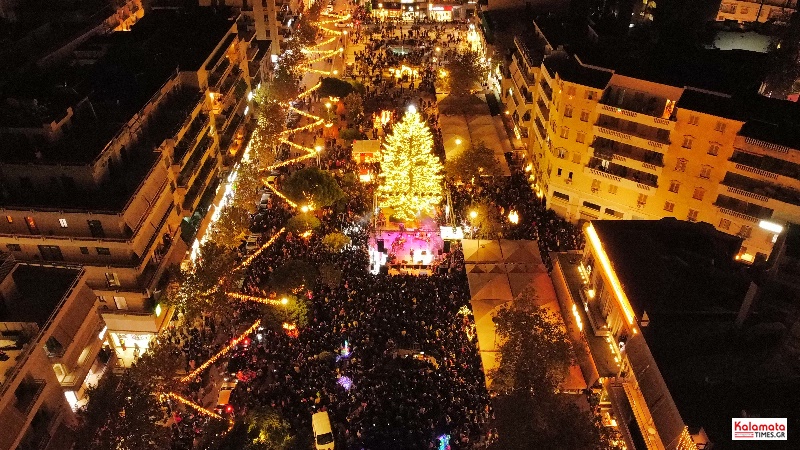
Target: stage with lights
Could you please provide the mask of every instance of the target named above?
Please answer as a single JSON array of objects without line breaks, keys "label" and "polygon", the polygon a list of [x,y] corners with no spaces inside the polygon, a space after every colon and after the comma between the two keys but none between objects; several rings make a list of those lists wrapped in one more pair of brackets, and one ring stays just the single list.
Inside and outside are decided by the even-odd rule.
[{"label": "stage with lights", "polygon": [[389,223],[378,229],[371,235],[369,247],[371,268],[372,272],[378,274],[382,269],[391,275],[407,274],[420,276],[431,275],[439,266],[443,258],[449,250],[449,241],[458,238],[463,238],[463,233],[459,234],[460,230],[447,227],[439,227],[432,220],[428,223],[424,222],[417,228],[407,228]]}]

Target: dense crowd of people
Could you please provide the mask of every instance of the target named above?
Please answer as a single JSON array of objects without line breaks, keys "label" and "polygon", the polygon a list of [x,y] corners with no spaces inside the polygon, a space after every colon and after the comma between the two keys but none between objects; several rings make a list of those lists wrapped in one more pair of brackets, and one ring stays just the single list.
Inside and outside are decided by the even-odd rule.
[{"label": "dense crowd of people", "polygon": [[[295,434],[310,436],[311,415],[319,410],[329,412],[338,449],[434,449],[446,443],[452,449],[485,448],[497,437],[477,344],[473,320],[469,312],[469,291],[460,249],[455,245],[441,266],[447,269],[425,276],[372,274],[367,247],[372,202],[371,187],[357,182],[348,186],[348,197],[331,208],[315,212],[323,224],[310,237],[286,233],[250,263],[241,289],[244,294],[263,297],[291,294],[308,306],[308,324],[295,331],[267,326],[252,334],[249,341],[226,357],[225,374],[240,381],[230,397],[232,411],[222,411],[235,419],[265,406],[273,409],[290,423]],[[357,75],[364,76],[366,116],[381,109],[395,110],[399,119],[408,104],[415,104],[431,127],[437,146],[437,153],[443,156],[433,84],[441,62],[464,41],[462,28],[417,28],[406,32],[381,25],[376,33],[353,36],[355,43],[362,39],[368,49],[355,53]],[[504,238],[538,240],[544,262],[551,268],[548,252],[582,247],[580,231],[554,214],[532,191],[524,172],[516,168],[510,177],[481,180],[451,189],[453,211],[466,212],[468,204],[485,201],[502,216],[513,210],[519,214],[518,224],[504,224]],[[182,350],[187,373],[212,356],[210,351],[235,335],[234,330],[214,330],[214,323],[204,320],[184,333],[167,336]],[[320,159],[286,165],[274,172],[277,187],[294,171],[313,163],[333,172],[340,184],[359,170],[348,147],[329,138]],[[273,196],[253,218],[250,232],[261,234],[261,244],[283,227],[293,212],[283,200]],[[208,416],[181,411],[173,402],[173,450],[192,448],[209,421]],[[288,292],[281,292],[274,274],[290,261],[301,261],[313,274]],[[205,375],[191,381],[187,390],[190,399],[202,404],[214,377]],[[353,244],[335,253],[323,243],[322,237],[333,231],[346,232]],[[421,71],[397,78],[389,75],[388,69],[406,63],[421,64]],[[312,130],[292,136],[292,140],[307,145],[323,136]],[[313,110],[318,99],[311,97],[296,106]],[[322,280],[322,267],[332,268],[338,277]],[[253,315],[258,308],[243,306],[242,317]],[[279,160],[296,156],[288,150]],[[297,127],[309,122],[299,118]]]}]

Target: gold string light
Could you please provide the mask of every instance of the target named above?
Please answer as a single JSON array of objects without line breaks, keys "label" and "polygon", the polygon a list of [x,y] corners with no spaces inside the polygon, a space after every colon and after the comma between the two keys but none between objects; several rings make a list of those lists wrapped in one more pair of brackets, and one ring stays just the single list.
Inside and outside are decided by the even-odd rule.
[{"label": "gold string light", "polygon": [[301,93],[297,96],[295,100],[299,100],[309,95],[313,92],[321,87],[322,84],[323,83],[319,82],[313,86],[305,91]]},{"label": "gold string light", "polygon": [[242,301],[253,302],[274,306],[283,306],[288,304],[288,298],[283,298],[278,300],[260,297],[253,296],[237,293],[230,292],[226,294],[232,298]]},{"label": "gold string light", "polygon": [[[289,199],[283,194],[275,188],[269,184],[265,183],[266,186],[270,189],[279,197],[286,201],[291,207],[296,208],[297,208],[298,205],[294,202]],[[303,158],[307,159],[309,157],[307,156]],[[295,158],[298,159],[300,158]]]},{"label": "gold string light", "polygon": [[205,408],[200,405],[189,400],[177,394],[170,392],[165,396],[172,398],[181,403],[193,409],[199,413],[206,416],[218,419],[224,419],[223,417],[216,413]]},{"label": "gold string light", "polygon": [[288,130],[285,130],[278,135],[284,137],[296,132],[300,131],[304,131],[322,125],[325,121],[324,119],[320,119],[307,125]]},{"label": "gold string light", "polygon": [[[286,227],[282,228],[276,233],[263,245],[255,252],[247,258],[240,264],[239,268],[243,268],[248,266],[257,256],[272,245],[285,230]],[[266,185],[269,186],[269,184]]]},{"label": "gold string light", "polygon": [[192,379],[220,358],[224,356],[242,341],[248,337],[252,333],[260,326],[261,322],[259,318],[255,323],[217,353],[204,363],[182,378],[181,377],[181,382],[186,382]]},{"label": "gold string light", "polygon": [[299,109],[293,106],[289,106],[290,110],[295,112],[298,114],[316,121],[322,119],[321,117],[317,116],[305,111]]}]

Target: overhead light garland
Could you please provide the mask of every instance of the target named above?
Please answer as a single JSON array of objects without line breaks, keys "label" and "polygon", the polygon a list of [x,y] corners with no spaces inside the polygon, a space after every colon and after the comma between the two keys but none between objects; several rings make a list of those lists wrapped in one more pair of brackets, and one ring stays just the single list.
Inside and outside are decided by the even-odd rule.
[{"label": "overhead light garland", "polygon": [[191,380],[208,367],[214,363],[220,358],[224,356],[228,353],[241,342],[244,340],[260,326],[261,321],[259,318],[255,323],[217,353],[204,363],[182,378],[180,381],[185,383]]},{"label": "overhead light garland", "polygon": [[256,251],[243,261],[238,268],[240,269],[246,267],[259,255],[266,249],[270,247],[278,238],[285,230],[285,226],[277,232],[263,245]]},{"label": "overhead light garland", "polygon": [[166,396],[175,400],[193,409],[199,413],[208,417],[219,419],[225,419],[220,415],[207,409],[198,404],[191,401],[182,396],[172,392],[166,394]]},{"label": "overhead light garland", "polygon": [[281,299],[272,299],[241,294],[237,293],[230,292],[225,294],[232,298],[242,301],[253,302],[274,306],[284,306],[288,304],[288,298],[285,297]]},{"label": "overhead light garland", "polygon": [[315,84],[315,85],[301,93],[294,99],[296,100],[300,100],[306,97],[321,87],[322,84],[323,83],[319,82]]},{"label": "overhead light garland", "polygon": [[266,186],[276,195],[288,203],[291,207],[296,208],[297,208],[298,204],[294,202],[289,199],[283,194],[270,184],[269,183],[265,183]]}]

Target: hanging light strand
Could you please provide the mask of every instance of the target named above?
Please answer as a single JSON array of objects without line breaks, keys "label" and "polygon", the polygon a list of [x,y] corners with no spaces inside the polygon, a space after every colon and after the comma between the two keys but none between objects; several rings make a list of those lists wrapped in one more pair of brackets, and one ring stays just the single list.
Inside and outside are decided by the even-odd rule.
[{"label": "hanging light strand", "polygon": [[[273,193],[288,203],[291,207],[296,208],[299,206],[294,202],[289,199],[283,194],[275,188],[266,182],[265,184],[269,189],[273,191]],[[308,156],[302,158],[308,159]],[[298,159],[300,158],[295,158]]]},{"label": "hanging light strand", "polygon": [[216,413],[205,408],[200,405],[189,400],[182,396],[172,392],[165,395],[193,409],[199,413],[206,416],[218,419],[224,419],[223,417]]},{"label": "hanging light strand", "polygon": [[[255,252],[249,256],[242,262],[238,268],[239,269],[246,267],[259,255],[265,250],[271,246],[285,230],[286,227],[282,228],[276,233],[263,245]],[[266,185],[269,186],[269,184]]]},{"label": "hanging light strand", "polygon": [[259,318],[253,325],[223,348],[217,353],[204,363],[182,378],[180,381],[185,383],[191,380],[208,367],[229,352],[252,333],[260,326],[261,322]]},{"label": "hanging light strand", "polygon": [[247,295],[236,293],[230,292],[226,294],[232,298],[242,301],[259,303],[274,306],[280,306],[288,304],[288,299],[284,298],[279,300],[266,298]]}]

